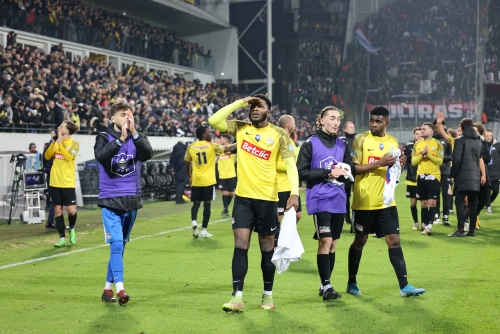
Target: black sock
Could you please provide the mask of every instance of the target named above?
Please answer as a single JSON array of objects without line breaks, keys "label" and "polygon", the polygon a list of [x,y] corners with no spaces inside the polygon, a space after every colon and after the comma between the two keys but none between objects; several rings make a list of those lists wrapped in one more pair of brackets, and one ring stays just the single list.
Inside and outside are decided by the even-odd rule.
[{"label": "black sock", "polygon": [[228,206],[229,206],[233,198],[233,196],[229,195],[228,196]]},{"label": "black sock", "polygon": [[60,216],[55,217],[56,227],[57,230],[60,236],[61,237],[65,237],[65,229],[66,229],[64,221],[64,216],[62,215]]},{"label": "black sock", "polygon": [[465,213],[465,222],[468,223],[469,221],[469,207],[467,206],[464,211]]},{"label": "black sock", "polygon": [[194,202],[192,207],[191,210],[191,218],[194,222],[195,221],[197,220],[197,216],[200,205],[199,201],[198,203]]},{"label": "black sock", "polygon": [[335,253],[329,253],[330,269],[330,278],[333,271],[335,264],[335,254],[337,253],[333,252]]},{"label": "black sock", "polygon": [[68,215],[69,226],[71,230],[72,229],[73,229],[76,223],[77,215],[76,211],[74,215]]},{"label": "black sock", "polygon": [[411,212],[414,223],[418,223],[419,222],[418,219],[418,214],[417,207],[415,206],[411,206]]},{"label": "black sock", "polygon": [[227,209],[228,207],[228,197],[230,196],[226,195],[223,195],[222,197],[223,205],[224,209]]},{"label": "black sock", "polygon": [[329,254],[317,254],[317,264],[318,270],[320,277],[321,283],[324,287],[325,286],[330,284],[330,273]]},{"label": "black sock", "polygon": [[403,254],[401,246],[397,248],[390,248],[389,251],[389,257],[398,279],[399,283],[400,289],[404,288],[408,283],[407,276],[406,264],[405,263]]},{"label": "black sock", "polygon": [[264,286],[264,291],[272,291],[273,287],[275,271],[275,266],[271,261],[272,258],[274,253],[274,250],[272,250],[268,252],[262,252],[261,267],[263,276]]},{"label": "black sock", "polygon": [[205,228],[205,230],[208,226],[209,221],[211,212],[211,203],[204,203],[203,217],[202,228]]},{"label": "black sock", "polygon": [[421,211],[421,220],[422,218],[421,222],[425,225],[428,223],[428,208],[423,208],[422,206]]},{"label": "black sock", "polygon": [[431,225],[434,223],[435,217],[435,207],[429,207],[428,210],[428,224]]},{"label": "black sock", "polygon": [[243,291],[244,281],[248,268],[248,250],[241,249],[236,247],[234,250],[232,262],[233,289],[234,292]]},{"label": "black sock", "polygon": [[349,276],[348,283],[356,283],[356,276],[358,272],[360,262],[362,254],[362,250],[359,250],[355,248],[351,245],[349,250],[348,259],[348,268]]}]

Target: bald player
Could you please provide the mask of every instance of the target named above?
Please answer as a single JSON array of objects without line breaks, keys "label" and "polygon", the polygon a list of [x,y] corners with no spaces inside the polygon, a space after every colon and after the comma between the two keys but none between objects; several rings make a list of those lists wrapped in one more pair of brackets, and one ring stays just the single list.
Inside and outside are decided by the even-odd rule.
[{"label": "bald player", "polygon": [[[279,201],[278,204],[278,219],[281,224],[283,218],[286,206],[287,201],[290,196],[291,192],[291,186],[287,176],[286,170],[286,166],[282,158],[280,156],[277,165],[277,172],[278,194]],[[292,144],[295,148],[294,153],[295,162],[296,161],[300,149],[297,145],[293,140],[294,135],[296,126],[295,125],[295,121],[293,117],[289,115],[283,115],[279,120],[279,125],[286,133],[289,137]],[[298,208],[296,212],[296,216],[297,222],[302,218],[301,200],[299,195],[299,204]],[[277,234],[275,240],[275,245],[277,248],[277,245],[279,234]]]}]

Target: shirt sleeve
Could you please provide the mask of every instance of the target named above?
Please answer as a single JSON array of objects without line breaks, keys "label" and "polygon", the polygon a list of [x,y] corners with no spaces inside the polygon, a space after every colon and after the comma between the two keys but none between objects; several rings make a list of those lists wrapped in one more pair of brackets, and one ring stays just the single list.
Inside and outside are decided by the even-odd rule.
[{"label": "shirt sleeve", "polygon": [[363,160],[363,148],[364,136],[360,135],[356,137],[355,138],[352,145],[352,150],[350,153],[352,157],[352,162],[355,164],[362,164]]},{"label": "shirt sleeve", "polygon": [[184,161],[189,162],[193,161],[192,160],[190,153],[191,145],[187,148],[184,159]]},{"label": "shirt sleeve", "polygon": [[439,141],[437,141],[438,145],[437,150],[438,150],[436,156],[437,157],[441,159],[444,159],[444,148],[441,142]]},{"label": "shirt sleeve", "polygon": [[280,153],[281,157],[283,160],[290,157],[294,157],[295,147],[290,140],[290,139],[281,128],[279,129],[277,129],[277,130],[279,134],[279,141]]},{"label": "shirt sleeve", "polygon": [[224,154],[224,151],[225,147],[221,145],[213,143],[212,144],[214,149],[216,153],[216,154],[221,155],[219,154]]}]

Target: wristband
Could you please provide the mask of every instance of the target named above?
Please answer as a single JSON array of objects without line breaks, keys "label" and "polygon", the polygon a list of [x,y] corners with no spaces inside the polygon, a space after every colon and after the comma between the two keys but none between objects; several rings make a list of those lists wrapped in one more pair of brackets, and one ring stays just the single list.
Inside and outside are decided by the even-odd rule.
[{"label": "wristband", "polygon": [[116,139],[116,143],[121,147],[123,144],[119,139]]}]

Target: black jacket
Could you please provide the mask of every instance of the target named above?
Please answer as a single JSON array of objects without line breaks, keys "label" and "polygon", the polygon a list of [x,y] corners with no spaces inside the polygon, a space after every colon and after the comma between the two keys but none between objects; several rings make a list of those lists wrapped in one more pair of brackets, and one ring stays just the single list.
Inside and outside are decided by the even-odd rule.
[{"label": "black jacket", "polygon": [[179,141],[173,148],[169,161],[170,167],[174,169],[175,175],[175,179],[179,181],[185,180],[189,179],[186,171],[186,165],[184,159],[186,152],[186,145]]},{"label": "black jacket", "polygon": [[491,164],[488,164],[488,173],[491,181],[495,181],[500,180],[500,143],[492,144],[493,143],[488,143],[489,148],[491,151],[491,161],[490,159]]},{"label": "black jacket", "polygon": [[[114,125],[111,125],[107,130],[107,132],[102,132],[97,135],[94,150],[95,157],[98,162],[103,165],[111,163],[113,157],[117,154],[120,149],[120,147],[115,140],[109,141],[107,133],[111,134],[114,138],[119,139],[121,135],[120,133],[114,130]],[[130,211],[138,209],[142,207],[142,203],[141,196],[122,196],[113,198],[99,199],[98,206],[123,211]],[[146,136],[139,134],[138,139],[134,139],[130,135],[127,140],[133,140],[134,145],[136,146],[137,158],[140,162],[144,162],[152,158],[153,154],[153,150]]]},{"label": "black jacket", "polygon": [[[297,162],[297,167],[299,175],[299,179],[302,181],[307,181],[307,187],[311,188],[316,184],[323,182],[327,179],[331,170],[322,168],[310,169],[310,165],[312,160],[312,144],[309,139],[301,146]],[[313,135],[320,139],[323,144],[328,148],[335,148],[337,135],[328,135],[320,129]],[[351,157],[347,142],[344,141],[345,149],[343,162],[350,165],[353,176],[354,178],[355,169],[351,159]],[[340,183],[341,182],[349,179],[343,178],[339,178]]]},{"label": "black jacket", "polygon": [[443,147],[444,155],[443,162],[441,166],[440,165],[440,170],[442,175],[450,175],[451,169],[451,164],[453,152],[451,145],[440,135],[439,134],[435,134],[434,138],[439,141],[440,141]]},{"label": "black jacket", "polygon": [[352,149],[352,144],[356,135],[357,134],[347,134],[346,132],[345,136],[341,137],[341,139],[343,139],[348,145],[348,147],[349,153]]},{"label": "black jacket", "polygon": [[475,131],[472,127],[465,127],[463,130],[463,135],[455,140],[453,155],[453,163],[450,176],[454,179],[456,187],[460,191],[475,191],[479,192],[480,186],[480,174],[479,159],[481,158],[482,150],[482,144]]},{"label": "black jacket", "polygon": [[[418,166],[414,166],[410,163],[407,163],[407,171],[406,180],[413,182],[417,182],[416,176],[417,174],[417,170]],[[414,141],[410,141],[405,145],[404,150],[404,155],[411,161],[412,154],[415,143]]]}]

